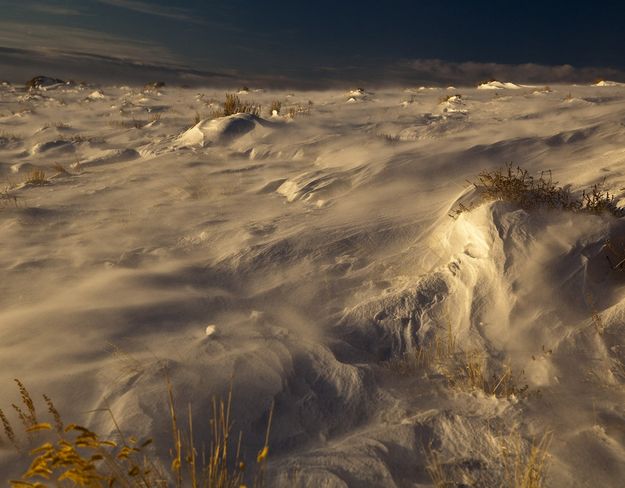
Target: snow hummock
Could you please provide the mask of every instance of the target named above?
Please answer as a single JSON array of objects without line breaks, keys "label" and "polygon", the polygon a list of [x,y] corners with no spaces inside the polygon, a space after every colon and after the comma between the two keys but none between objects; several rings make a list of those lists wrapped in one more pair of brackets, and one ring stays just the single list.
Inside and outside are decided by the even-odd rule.
[{"label": "snow hummock", "polygon": [[203,147],[218,143],[227,142],[243,135],[255,129],[259,124],[259,118],[249,114],[241,113],[215,119],[205,119],[199,122],[194,126],[183,133],[175,140],[179,146],[196,146]]},{"label": "snow hummock", "polygon": [[461,95],[458,94],[446,97],[440,104],[440,108],[443,113],[450,114],[466,114],[467,112],[464,101]]},{"label": "snow hummock", "polygon": [[95,100],[104,99],[105,97],[103,91],[98,89],[89,94],[87,97],[90,100]]},{"label": "snow hummock", "polygon": [[592,86],[605,87],[610,87],[625,86],[625,83],[621,83],[613,81],[601,80],[597,82]]},{"label": "snow hummock", "polygon": [[515,89],[519,89],[523,86],[508,82],[502,82],[495,80],[483,83],[477,86],[477,89],[484,90],[510,89],[514,90]]}]

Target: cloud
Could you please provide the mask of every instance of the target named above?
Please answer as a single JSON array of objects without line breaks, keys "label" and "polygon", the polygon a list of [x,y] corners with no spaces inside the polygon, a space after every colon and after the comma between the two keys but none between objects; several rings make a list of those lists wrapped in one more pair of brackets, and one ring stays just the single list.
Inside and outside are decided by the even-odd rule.
[{"label": "cloud", "polygon": [[0,71],[9,81],[20,83],[41,74],[67,79],[83,80],[98,84],[114,83],[135,84],[141,85],[149,81],[159,80],[171,84],[225,86],[240,85],[234,74],[198,70],[178,65],[170,65],[153,62],[140,62],[135,60],[75,51],[49,51],[0,47]]},{"label": "cloud", "polygon": [[398,74],[424,80],[435,80],[446,83],[471,84],[494,79],[524,83],[549,83],[587,81],[604,72],[616,76],[622,76],[622,72],[612,69],[590,68],[576,68],[570,65],[543,65],[531,63],[517,64],[509,64],[474,62],[466,62],[454,63],[435,59],[421,60],[399,62],[395,67]]},{"label": "cloud", "polygon": [[165,7],[139,0],[94,0],[98,3],[137,12],[166,18],[181,21],[204,25],[209,23],[205,20],[194,16],[192,11],[177,7]]},{"label": "cloud", "polygon": [[614,68],[588,67],[579,68],[568,65],[543,65],[531,63],[519,64],[509,64],[474,62],[451,62],[438,59],[417,59],[392,61],[369,59],[357,64],[338,66],[321,66],[314,69],[315,75],[309,78],[324,86],[342,86],[359,83],[368,86],[395,85],[437,85],[474,86],[481,82],[494,79],[519,83],[541,84],[572,83],[584,83],[591,82],[599,78],[625,81],[625,72]]},{"label": "cloud", "polygon": [[99,55],[138,60],[146,62],[150,61],[175,64],[178,58],[172,51],[158,44],[117,36],[80,28],[36,23],[23,23],[11,21],[0,21],[0,46],[43,51],[74,51],[79,46],[81,51]]},{"label": "cloud", "polygon": [[83,12],[77,9],[61,5],[50,4],[36,3],[22,3],[21,6],[31,11],[42,13],[47,15],[68,16],[76,16],[83,15]]}]

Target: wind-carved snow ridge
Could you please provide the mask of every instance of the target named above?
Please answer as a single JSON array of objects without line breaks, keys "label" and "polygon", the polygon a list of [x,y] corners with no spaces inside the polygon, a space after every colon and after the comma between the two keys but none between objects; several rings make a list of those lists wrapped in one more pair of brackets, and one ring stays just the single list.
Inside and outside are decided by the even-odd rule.
[{"label": "wind-carved snow ridge", "polygon": [[[583,373],[587,364],[576,362],[575,345],[589,337],[599,337],[588,312],[588,296],[596,305],[614,284],[610,265],[606,259],[606,242],[613,234],[622,235],[623,224],[610,217],[588,216],[552,211],[527,212],[505,203],[498,202],[481,206],[441,226],[432,239],[444,264],[397,291],[373,298],[347,311],[336,328],[336,333],[351,346],[343,351],[343,359],[359,362],[372,357],[383,360],[401,357],[431,343],[436,335],[440,338],[450,329],[464,351],[475,350],[485,353],[489,364],[507,364],[523,373],[523,379],[531,389],[542,391],[547,398],[560,398],[569,389],[580,390],[574,379]],[[605,337],[582,354],[611,363],[615,352],[613,339]],[[555,455],[559,462],[567,463],[572,449],[562,445]],[[608,316],[624,317],[625,307],[616,301]],[[602,324],[609,330],[623,330],[619,318]],[[557,412],[532,414],[533,419],[541,424]],[[441,433],[438,441],[445,445],[455,433]],[[573,433],[576,420],[570,419],[570,439],[577,439],[580,434]],[[568,407],[558,399],[556,410],[561,409],[562,419]],[[525,407],[508,405],[517,416]],[[614,457],[622,455],[624,446],[620,444]],[[622,360],[623,348],[618,348],[617,359]],[[622,287],[623,279],[616,276],[618,285]],[[484,424],[478,429],[488,431]]]},{"label": "wind-carved snow ridge", "polygon": [[285,181],[276,189],[277,193],[283,195],[289,203],[299,200],[311,203],[318,207],[323,207],[328,205],[334,198],[339,197],[367,178],[370,172],[366,167],[359,167],[345,171],[332,171],[328,169],[306,173]]},{"label": "wind-carved snow ridge", "polygon": [[[609,270],[604,254],[605,241],[609,234],[609,224],[600,217],[571,215],[556,213],[535,215],[503,203],[481,205],[474,211],[463,213],[430,238],[437,244],[437,253],[445,263],[419,279],[411,286],[379,299],[375,298],[354,308],[346,314],[340,327],[356,335],[364,348],[384,359],[409,351],[425,341],[435,327],[446,327],[449,319],[453,329],[463,341],[487,341],[481,345],[487,349],[495,346],[486,342],[495,342],[498,350],[520,333],[528,333],[524,340],[537,340],[545,331],[544,325],[531,321],[520,326],[519,317],[529,312],[523,307],[535,307],[546,315],[556,314],[564,294],[574,295],[601,286],[590,279],[596,277],[598,267],[603,273]],[[552,281],[553,268],[561,271],[567,269],[566,278]],[[566,255],[560,256],[557,251],[565,249],[564,236],[570,236],[567,243],[573,247]],[[541,277],[540,283],[529,286],[531,281]],[[519,293],[520,285],[527,285],[528,289]],[[554,243],[555,232],[561,232]],[[570,228],[576,220],[577,229]]]}]

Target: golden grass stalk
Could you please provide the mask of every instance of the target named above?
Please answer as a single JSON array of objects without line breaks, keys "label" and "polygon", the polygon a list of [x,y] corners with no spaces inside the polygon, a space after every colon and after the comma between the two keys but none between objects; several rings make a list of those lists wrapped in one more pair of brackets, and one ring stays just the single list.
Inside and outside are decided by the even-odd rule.
[{"label": "golden grass stalk", "polygon": [[239,113],[246,113],[251,114],[255,116],[259,116],[261,107],[257,105],[252,102],[242,102],[237,94],[226,93],[225,97],[225,101],[223,107],[223,111],[222,115],[225,116],[233,115]]},{"label": "golden grass stalk", "polygon": [[545,484],[549,458],[548,451],[552,438],[550,433],[544,434],[540,439],[532,441],[529,448],[525,448],[523,441],[520,435],[517,433],[501,447],[504,461],[505,475],[508,486],[515,488],[542,488]]},{"label": "golden grass stalk", "polygon": [[426,464],[425,468],[433,483],[435,488],[450,488],[456,484],[449,480],[440,459],[440,453],[432,449],[431,445],[425,449],[426,459]]},{"label": "golden grass stalk", "polygon": [[[28,453],[28,466],[21,479],[10,481],[12,488],[44,487],[38,480],[50,480],[63,487],[67,481],[73,486],[96,488],[116,486],[127,488],[168,488],[168,479],[153,451],[147,449],[153,442],[150,438],[141,443],[133,436],[125,434],[120,428],[111,410],[106,408],[116,428],[119,440],[107,439],[85,427],[72,423],[65,427],[58,411],[48,396],[43,396],[54,423],[38,422],[34,402],[25,386],[16,379],[23,407],[13,405],[22,422],[32,448]],[[241,432],[233,456],[231,443],[232,417],[232,386],[229,390],[227,400],[213,398],[210,422],[211,438],[209,454],[198,458],[194,437],[194,427],[191,405],[187,405],[188,416],[187,433],[183,432],[177,416],[172,384],[167,378],[167,390],[173,438],[173,444],[170,449],[173,459],[168,472],[176,487],[207,488],[239,488],[244,486],[246,464],[241,457]],[[264,445],[257,457],[256,474],[254,478],[254,487],[264,487],[264,471],[269,449],[269,435],[274,407],[270,411]],[[14,446],[19,450],[18,437],[8,419],[0,409],[4,433]],[[40,438],[40,443],[34,443],[34,437]]]}]

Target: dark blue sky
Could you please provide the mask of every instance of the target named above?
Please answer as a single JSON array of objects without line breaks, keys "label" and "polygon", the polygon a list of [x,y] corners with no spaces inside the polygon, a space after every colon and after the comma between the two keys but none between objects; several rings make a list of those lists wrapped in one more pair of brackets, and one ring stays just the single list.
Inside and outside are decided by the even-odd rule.
[{"label": "dark blue sky", "polygon": [[77,51],[104,56],[119,57],[157,64],[178,64],[196,69],[248,75],[293,77],[318,76],[338,70],[392,70],[396,63],[405,63],[413,59],[439,59],[451,62],[569,64],[578,67],[610,67],[625,71],[625,6],[619,2],[443,1],[336,1],[318,0],[314,2],[275,0],[183,0],[176,1],[145,0],[0,0],[0,47],[45,51]]}]

